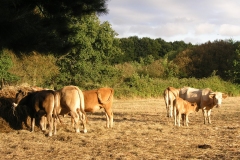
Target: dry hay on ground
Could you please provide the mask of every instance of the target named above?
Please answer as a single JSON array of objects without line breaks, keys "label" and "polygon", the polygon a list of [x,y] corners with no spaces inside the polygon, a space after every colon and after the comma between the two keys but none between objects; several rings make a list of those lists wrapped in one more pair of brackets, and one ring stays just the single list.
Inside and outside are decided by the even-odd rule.
[{"label": "dry hay on ground", "polygon": [[190,114],[189,119],[190,120],[189,127],[177,127],[173,126],[173,119],[167,119],[166,114],[165,105],[163,99],[133,100],[115,100],[113,104],[114,118],[114,129],[109,129],[105,128],[106,119],[103,110],[93,114],[88,114],[88,133],[84,133],[76,134],[70,123],[70,116],[62,118],[64,124],[58,124],[58,131],[57,135],[51,137],[47,137],[37,128],[34,134],[25,129],[19,130],[12,130],[5,133],[0,128],[0,139],[1,143],[0,148],[0,156],[6,159],[31,159],[35,158],[44,159],[119,159],[212,159],[240,159],[240,114],[239,97],[229,97],[224,100],[221,108],[214,108],[212,112],[212,125],[203,125],[203,117],[201,111],[194,114]]}]

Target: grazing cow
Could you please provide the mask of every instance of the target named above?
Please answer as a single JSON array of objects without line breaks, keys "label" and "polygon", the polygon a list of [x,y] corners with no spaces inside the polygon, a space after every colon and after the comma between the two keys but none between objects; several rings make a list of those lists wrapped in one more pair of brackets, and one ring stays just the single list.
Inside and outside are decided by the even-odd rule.
[{"label": "grazing cow", "polygon": [[215,105],[217,108],[221,106],[222,100],[222,98],[226,98],[228,96],[220,92],[214,92],[210,89],[209,88],[203,89],[198,89],[189,87],[185,87],[180,89],[179,96],[183,99],[188,101],[192,103],[195,102],[197,103],[197,111],[200,109],[202,109],[203,114],[204,118],[204,124],[206,124],[206,120],[208,119],[208,123],[211,124],[210,113],[211,115],[211,110]]},{"label": "grazing cow", "polygon": [[112,88],[98,88],[100,89],[85,91],[83,91],[85,104],[85,111],[88,112],[94,112],[102,108],[104,108],[106,116],[107,121],[106,126],[108,129],[109,127],[112,128],[113,126],[113,116],[112,107],[114,91]]},{"label": "grazing cow", "polygon": [[178,125],[180,128],[180,120],[182,115],[183,117],[183,124],[185,123],[187,127],[188,125],[188,115],[191,113],[196,111],[197,107],[197,106],[196,102],[192,103],[191,103],[187,101],[182,99],[183,98],[177,97],[176,98],[176,106],[178,121]]},{"label": "grazing cow", "polygon": [[[41,90],[43,91],[30,92],[26,93],[21,91],[18,92],[16,96],[16,102],[17,106],[15,107],[22,106],[26,106],[24,107],[23,107],[25,111],[30,116],[31,120],[31,129],[32,133],[34,131],[35,123],[35,118],[38,116],[43,117],[45,116],[42,116],[46,114],[48,125],[49,123],[49,131],[48,135],[51,136],[52,136],[53,124],[53,118],[52,118],[54,106],[54,101],[55,95],[54,91],[50,90]],[[41,126],[42,130],[46,129],[46,126],[45,128],[41,122]],[[26,120],[24,123],[27,124]]]},{"label": "grazing cow", "polygon": [[163,94],[165,102],[167,113],[167,117],[172,117],[172,113],[173,111],[175,116],[176,116],[175,101],[177,95],[178,97],[179,93],[179,89],[177,89],[173,87],[169,87],[165,89]]},{"label": "grazing cow", "polygon": [[[86,125],[86,114],[84,110],[85,108],[84,101],[84,97],[82,91],[76,86],[66,86],[61,89],[56,91],[55,92],[55,98],[54,117],[55,117],[54,126],[56,126],[56,122],[56,118],[61,114],[62,115],[70,113],[72,119],[74,120],[77,134],[79,131],[80,133],[79,126],[80,125],[79,118],[82,122],[84,131],[83,129],[84,134],[85,133],[87,132]],[[54,133],[56,134],[56,127]]]}]

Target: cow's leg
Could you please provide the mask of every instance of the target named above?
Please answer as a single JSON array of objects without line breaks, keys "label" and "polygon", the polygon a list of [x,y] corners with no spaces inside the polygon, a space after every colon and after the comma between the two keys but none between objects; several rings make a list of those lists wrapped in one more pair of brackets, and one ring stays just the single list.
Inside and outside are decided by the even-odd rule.
[{"label": "cow's leg", "polygon": [[207,116],[207,111],[203,109],[202,108],[202,112],[204,117],[204,124],[206,124]]},{"label": "cow's leg", "polygon": [[177,124],[177,116],[178,114],[176,110],[176,107],[174,105],[173,109],[174,123],[175,127]]},{"label": "cow's leg", "polygon": [[[56,135],[57,133],[57,120],[59,117],[60,116],[56,114],[56,113],[55,111],[52,118],[53,124],[53,134]],[[61,121],[60,120],[60,122],[61,122]]]},{"label": "cow's leg", "polygon": [[77,112],[71,111],[70,112],[71,116],[74,120],[75,124],[75,128],[77,134],[78,133],[80,132],[79,125],[80,125],[79,116]]},{"label": "cow's leg", "polygon": [[46,122],[47,124],[46,120],[46,116],[42,115],[44,116],[41,116],[40,122],[40,126],[42,131],[45,131],[47,127],[46,126]]},{"label": "cow's leg", "polygon": [[38,114],[38,116],[40,119],[40,126],[42,131],[45,131],[47,128],[47,121],[46,112],[43,110],[39,110],[37,114]]},{"label": "cow's leg", "polygon": [[35,124],[35,114],[34,117],[31,117],[31,132],[34,132]]},{"label": "cow's leg", "polygon": [[186,114],[185,117],[185,122],[186,126],[188,126],[188,122],[189,122],[188,118],[188,114]]},{"label": "cow's leg", "polygon": [[211,115],[211,109],[207,111],[208,123],[211,124],[210,113]]},{"label": "cow's leg", "polygon": [[181,114],[182,121],[183,125],[186,125],[186,115],[185,114]]},{"label": "cow's leg", "polygon": [[177,114],[178,120],[178,125],[180,128],[181,115],[182,114],[178,112]]},{"label": "cow's leg", "polygon": [[28,121],[28,117],[27,106],[24,105],[23,108],[24,116],[24,120],[23,120],[25,125],[29,130],[30,128],[30,127],[27,122]]},{"label": "cow's leg", "polygon": [[106,125],[107,128],[112,128],[113,126],[113,113],[111,108],[109,109],[105,109],[106,117],[107,120]]},{"label": "cow's leg", "polygon": [[170,113],[169,110],[170,110],[169,106],[169,102],[168,93],[167,95],[166,90],[164,94],[164,99],[167,113],[167,117],[170,117]]},{"label": "cow's leg", "polygon": [[169,96],[169,105],[168,103],[169,107],[169,117],[172,117],[173,115],[173,101],[172,98],[171,100]]},{"label": "cow's leg", "polygon": [[47,113],[47,121],[49,125],[49,131],[48,135],[51,136],[52,136],[53,126],[53,122],[52,113]]},{"label": "cow's leg", "polygon": [[86,133],[87,133],[87,129],[86,124],[87,124],[86,117],[86,113],[83,109],[82,111],[78,110],[78,113],[82,123],[83,127],[83,132]]}]

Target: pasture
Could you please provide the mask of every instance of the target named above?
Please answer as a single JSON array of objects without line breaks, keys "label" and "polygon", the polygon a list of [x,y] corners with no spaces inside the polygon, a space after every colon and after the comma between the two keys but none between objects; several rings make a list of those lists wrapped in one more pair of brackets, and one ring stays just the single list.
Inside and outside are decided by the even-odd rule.
[{"label": "pasture", "polygon": [[94,159],[98,160],[107,159],[185,159],[240,159],[240,104],[239,106],[240,97],[229,97],[224,99],[221,108],[213,108],[212,113],[212,124],[204,125],[201,111],[189,115],[189,127],[184,126],[176,127],[173,124],[173,119],[166,118],[166,111],[163,98],[153,99],[114,100],[113,106],[114,118],[114,125],[113,129],[105,129],[106,119],[104,114],[101,110],[93,114],[88,113],[88,133],[82,133],[76,134],[71,125],[69,116],[62,118],[64,125],[58,124],[58,132],[56,136],[46,137],[38,127],[34,127],[36,132],[32,133],[25,128],[20,130],[11,129],[6,121],[0,118],[0,155],[1,159],[85,159],[83,160]]}]

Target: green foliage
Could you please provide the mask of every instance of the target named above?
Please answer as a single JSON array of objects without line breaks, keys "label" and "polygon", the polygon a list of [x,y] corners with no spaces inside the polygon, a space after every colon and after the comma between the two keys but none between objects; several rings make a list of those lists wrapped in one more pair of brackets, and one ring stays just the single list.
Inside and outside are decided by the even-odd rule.
[{"label": "green foliage", "polygon": [[230,69],[225,71],[225,72],[228,76],[229,78],[230,76],[229,81],[234,82],[239,84],[240,82],[240,45],[238,45],[238,47],[235,52],[235,57],[233,59],[231,64],[232,64],[231,68]]},{"label": "green foliage", "polygon": [[137,97],[139,98],[162,97],[163,93],[163,92],[167,87],[171,86],[177,88],[181,88],[185,86],[202,89],[205,88],[209,88],[213,90],[213,91],[217,91],[225,93],[229,95],[230,96],[239,96],[240,94],[240,86],[229,82],[224,81],[217,76],[213,76],[208,78],[199,79],[193,78],[185,78],[181,79],[177,78],[170,78],[165,80],[156,78],[151,78],[147,76],[141,76],[135,73],[122,84],[121,87],[115,87],[116,95],[114,95],[118,98],[132,98]]},{"label": "green foliage", "polygon": [[218,75],[225,80],[229,80],[233,77],[226,76],[226,72],[232,65],[232,63],[235,57],[235,50],[236,50],[231,40],[226,40],[225,41],[221,40],[219,41],[209,42],[201,45],[197,47],[195,47],[189,55],[191,60],[192,60],[190,64],[192,72],[191,71],[193,77],[200,78],[207,77],[211,76],[212,73],[215,69],[217,75]]},{"label": "green foliage", "polygon": [[164,57],[164,56],[168,54],[169,59],[171,59],[171,60],[181,51],[192,47],[192,44],[187,44],[182,41],[168,42],[166,42],[162,39],[151,39],[147,37],[139,38],[136,36],[132,36],[134,37],[124,38],[120,39],[121,43],[120,46],[121,50],[125,53],[122,58],[120,62],[125,62],[136,61],[142,63],[143,60],[145,60],[151,56],[152,56],[153,60],[157,60]]},{"label": "green foliage", "polygon": [[0,80],[2,81],[9,82],[13,82],[18,80],[18,77],[15,75],[11,73],[10,74],[10,70],[13,66],[13,64],[12,60],[10,56],[7,52],[7,50],[1,50],[0,53]]},{"label": "green foliage", "polygon": [[110,24],[107,22],[100,23],[98,17],[94,14],[85,16],[80,19],[75,19],[76,23],[72,26],[75,30],[77,32],[76,37],[71,37],[70,41],[75,44],[73,48],[72,46],[72,50],[65,55],[60,57],[57,63],[60,68],[60,72],[65,74],[61,75],[57,80],[57,84],[65,85],[70,84],[88,88],[94,87],[95,88],[100,85],[106,85],[113,86],[119,78],[120,72],[113,66],[116,62],[116,57],[122,54],[121,50],[119,48],[119,40],[113,37],[117,35],[113,29],[112,31]]},{"label": "green foliage", "polygon": [[39,86],[48,87],[52,85],[54,80],[53,76],[54,77],[59,74],[59,69],[56,65],[56,59],[52,54],[44,55],[34,52],[30,53],[32,54],[25,54],[20,57],[15,57],[15,63],[12,69],[11,68],[11,72],[21,78],[16,82],[19,83],[27,83],[33,86]]}]

